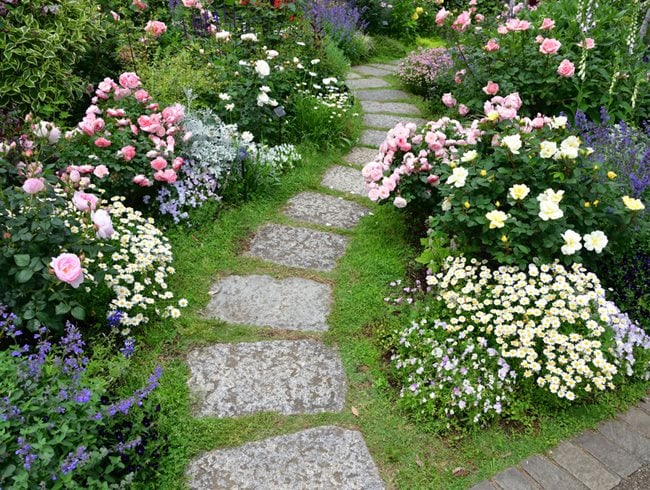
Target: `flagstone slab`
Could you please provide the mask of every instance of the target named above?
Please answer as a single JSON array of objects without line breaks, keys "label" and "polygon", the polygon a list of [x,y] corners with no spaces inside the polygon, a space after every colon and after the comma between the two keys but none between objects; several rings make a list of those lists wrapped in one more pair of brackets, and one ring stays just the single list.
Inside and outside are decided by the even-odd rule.
[{"label": "flagstone slab", "polygon": [[395,115],[390,115],[369,113],[364,115],[363,120],[364,126],[371,127],[391,129],[399,123],[414,123],[419,126],[423,126],[426,122],[426,120],[414,117]]},{"label": "flagstone slab", "polygon": [[331,490],[335,489],[356,490],[379,490],[385,488],[360,432],[332,426],[325,426],[249,443],[239,447],[208,452],[191,462],[187,472],[190,490],[236,489],[241,490]]},{"label": "flagstone slab", "polygon": [[[392,74],[395,71],[393,66],[387,65],[380,66],[378,65],[359,65],[351,68],[352,71],[358,73],[365,75],[374,76],[384,76]],[[386,69],[385,67],[389,67],[391,69]]]},{"label": "flagstone slab", "polygon": [[225,277],[217,282],[210,291],[212,297],[204,312],[207,317],[219,319],[234,324],[243,324],[292,330],[315,331],[324,331],[329,328],[326,322],[332,300],[331,286],[318,282],[296,277],[280,279],[262,275],[234,276]]},{"label": "flagstone slab", "polygon": [[591,490],[609,490],[615,486],[620,482],[621,478],[607,471],[603,465],[595,458],[586,452],[569,442],[564,441],[550,452],[552,459],[585,485]]},{"label": "flagstone slab", "polygon": [[619,415],[619,417],[632,427],[632,428],[646,437],[650,437],[650,415],[639,408],[633,407],[627,411]]},{"label": "flagstone slab", "polygon": [[338,191],[360,195],[366,195],[365,183],[360,170],[345,166],[337,166],[339,165],[330,167],[324,176],[321,185]]},{"label": "flagstone slab", "polygon": [[386,64],[382,63],[372,63],[368,65],[366,65],[371,67],[376,68],[390,72],[391,74],[396,73],[399,71],[399,67],[400,61],[395,62],[397,63]]},{"label": "flagstone slab", "polygon": [[409,94],[403,91],[395,89],[370,89],[366,90],[357,90],[355,94],[359,100],[364,101],[391,101],[409,98]]},{"label": "flagstone slab", "polygon": [[317,341],[311,340],[284,341],[217,344],[197,348],[188,353],[188,363],[191,373],[188,383],[191,393],[197,401],[195,412],[197,416],[211,416],[221,418],[247,415],[262,412],[277,412],[285,415],[336,412],[343,410],[347,386],[346,378],[338,352]]},{"label": "flagstone slab", "polygon": [[384,80],[379,78],[361,78],[357,79],[353,79],[346,81],[349,88],[354,90],[361,89],[377,88],[390,87],[390,84]]},{"label": "flagstone slab", "polygon": [[249,249],[244,255],[255,257],[285,266],[326,271],[330,271],[334,269],[338,260],[344,253],[348,243],[348,238],[342,235],[283,225],[273,224],[268,224],[259,229],[251,241]]},{"label": "flagstone slab", "polygon": [[647,463],[650,462],[650,440],[634,430],[628,425],[623,422],[616,420],[612,420],[598,425],[598,431],[602,433],[605,437],[636,457],[643,462]]},{"label": "flagstone slab", "polygon": [[470,490],[500,490],[496,485],[489,481],[484,481],[471,487]]},{"label": "flagstone slab", "polygon": [[518,469],[513,467],[514,468],[509,468],[495,475],[493,479],[501,489],[505,490],[541,490],[541,487],[527,475]]},{"label": "flagstone slab", "polygon": [[395,102],[383,102],[367,100],[362,100],[361,103],[362,108],[365,113],[384,113],[399,114],[415,116],[421,115],[421,113],[417,106],[409,103]]},{"label": "flagstone slab", "polygon": [[365,129],[362,133],[360,139],[360,143],[364,145],[378,148],[386,139],[387,131],[383,130]]},{"label": "flagstone slab", "polygon": [[354,147],[344,158],[346,162],[350,163],[355,165],[364,166],[368,163],[374,161],[379,153],[377,149],[366,148],[362,147]]},{"label": "flagstone slab", "polygon": [[350,80],[362,78],[362,76],[356,73],[352,72],[351,72],[346,75],[346,80]]},{"label": "flagstone slab", "polygon": [[577,490],[587,490],[587,487],[577,480],[562,468],[554,464],[546,457],[539,455],[534,455],[522,463],[523,469],[537,481],[543,488],[548,489]]},{"label": "flagstone slab", "polygon": [[360,219],[367,213],[368,209],[362,205],[340,198],[313,192],[303,192],[290,199],[284,213],[289,216],[295,219],[321,225],[349,229],[354,228]]},{"label": "flagstone slab", "polygon": [[642,463],[636,457],[619,447],[597,432],[589,430],[579,435],[570,442],[581,447],[590,453],[604,465],[609,470],[623,477],[627,477],[641,467]]}]

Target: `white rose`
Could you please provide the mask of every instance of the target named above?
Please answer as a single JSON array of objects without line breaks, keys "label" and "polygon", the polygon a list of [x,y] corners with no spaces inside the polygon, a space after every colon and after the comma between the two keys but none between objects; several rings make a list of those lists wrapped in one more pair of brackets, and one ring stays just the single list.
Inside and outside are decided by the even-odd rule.
[{"label": "white rose", "polygon": [[582,249],[581,238],[579,234],[572,230],[567,230],[560,236],[565,240],[565,244],[561,248],[561,252],[565,255],[571,255]]},{"label": "white rose", "polygon": [[584,244],[584,248],[589,251],[594,251],[597,253],[601,253],[602,251],[608,243],[608,239],[604,232],[597,230],[583,237]]},{"label": "white rose", "polygon": [[255,70],[259,75],[259,76],[263,78],[269,75],[270,73],[270,67],[268,63],[264,60],[257,60],[255,63]]},{"label": "white rose", "polygon": [[449,185],[453,185],[458,188],[465,186],[467,175],[468,177],[468,172],[465,168],[461,167],[454,168],[450,177],[448,177],[446,183]]},{"label": "white rose", "polygon": [[505,146],[514,154],[519,154],[519,150],[522,146],[521,136],[518,134],[514,135],[504,136],[501,141],[501,146]]}]

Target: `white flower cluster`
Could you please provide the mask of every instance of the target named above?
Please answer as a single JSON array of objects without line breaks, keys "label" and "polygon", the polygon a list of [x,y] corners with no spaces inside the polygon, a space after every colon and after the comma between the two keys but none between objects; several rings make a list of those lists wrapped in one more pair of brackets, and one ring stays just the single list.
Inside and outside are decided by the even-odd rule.
[{"label": "white flower cluster", "polygon": [[607,341],[614,333],[610,320],[621,312],[605,298],[605,292],[596,276],[577,264],[568,269],[558,263],[537,266],[531,263],[526,272],[516,267],[503,266],[495,270],[490,269],[485,262],[479,263],[473,258],[468,265],[464,257],[449,257],[439,273],[428,276],[427,280],[442,308],[450,314],[444,329],[449,333],[460,337],[481,335],[526,378],[533,378],[538,386],[563,399],[574,400],[581,394],[614,388],[614,380],[621,362]]},{"label": "white flower cluster", "polygon": [[257,157],[260,163],[264,165],[273,167],[279,174],[295,168],[296,164],[302,159],[302,157],[293,144],[282,144],[272,147],[260,146],[257,151]]},{"label": "white flower cluster", "polygon": [[168,240],[154,224],[153,218],[144,218],[141,213],[123,205],[123,197],[113,197],[108,209],[114,223],[115,233],[112,240],[118,249],[108,257],[100,257],[98,267],[106,272],[104,280],[116,297],[110,302],[110,310],[122,312],[120,324],[127,328],[121,333],[128,334],[129,328],[145,324],[154,316],[178,318],[181,313],[179,308],[187,306],[187,300],[183,299],[173,303],[174,294],[168,290],[167,278],[176,271],[171,265],[173,259],[171,247]]}]

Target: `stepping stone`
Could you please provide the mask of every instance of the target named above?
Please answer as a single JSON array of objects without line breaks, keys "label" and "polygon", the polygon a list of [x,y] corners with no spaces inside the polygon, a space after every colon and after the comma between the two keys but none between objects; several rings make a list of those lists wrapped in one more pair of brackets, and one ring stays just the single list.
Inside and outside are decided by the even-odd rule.
[{"label": "stepping stone", "polygon": [[344,158],[346,162],[360,166],[364,166],[368,163],[375,160],[375,157],[379,154],[378,150],[361,147],[354,147]]},{"label": "stepping stone", "polygon": [[389,101],[409,98],[409,94],[400,90],[392,89],[378,89],[372,90],[358,90],[354,93],[358,99],[362,101]]},{"label": "stepping stone", "polygon": [[337,352],[314,340],[300,340],[208,345],[192,350],[188,355],[188,363],[191,373],[188,383],[191,394],[198,400],[196,416],[232,417],[270,411],[285,415],[336,412],[343,410],[347,385],[345,374]]},{"label": "stepping stone", "polygon": [[498,486],[504,490],[541,490],[541,487],[528,476],[516,468],[508,468],[493,477],[494,482],[496,482]]},{"label": "stepping stone", "polygon": [[478,484],[477,484],[470,488],[470,490],[501,490],[495,486],[496,485],[489,481],[484,481]]},{"label": "stepping stone", "polygon": [[628,425],[620,421],[614,420],[600,424],[597,429],[601,433],[608,439],[635,456],[644,463],[650,462],[650,440],[634,430]]},{"label": "stepping stone", "polygon": [[363,120],[364,126],[369,127],[385,128],[386,130],[391,129],[399,123],[414,123],[420,127],[426,124],[426,120],[419,118],[395,115],[389,115],[368,113],[364,115]]},{"label": "stepping stone", "polygon": [[622,477],[627,477],[641,467],[642,463],[631,454],[612,443],[601,434],[594,431],[587,431],[574,438],[571,442],[576,445],[580,446],[591,454],[603,464],[606,468]]},{"label": "stepping stone", "polygon": [[601,463],[583,450],[568,442],[563,442],[550,452],[552,459],[584,484],[591,490],[609,490],[614,487],[620,482],[621,478],[607,471]]},{"label": "stepping stone", "polygon": [[369,113],[387,113],[408,115],[413,116],[417,116],[421,115],[420,110],[414,105],[409,103],[389,102],[366,101],[362,100],[361,105],[364,112]]},{"label": "stepping stone", "polygon": [[391,73],[397,73],[399,70],[399,66],[400,62],[398,60],[397,64],[372,63],[368,66],[376,68],[387,71]]},{"label": "stepping stone", "polygon": [[336,234],[276,224],[269,224],[260,228],[252,239],[249,250],[244,255],[255,257],[285,266],[326,271],[332,271],[336,266],[337,260],[344,254],[348,241],[347,237]]},{"label": "stepping stone", "polygon": [[326,226],[332,226],[340,228],[349,229],[353,228],[358,222],[368,211],[365,207],[359,204],[336,197],[313,192],[304,192],[289,200],[289,205],[284,213],[289,216],[295,219]]},{"label": "stepping stone", "polygon": [[391,68],[388,70],[377,65],[361,65],[352,67],[352,71],[358,73],[366,75],[375,76],[384,76],[392,74],[395,71],[393,66],[388,65],[384,65]]},{"label": "stepping stone", "polygon": [[362,133],[360,139],[360,143],[367,146],[371,146],[377,148],[386,140],[387,131],[383,130],[365,129]]},{"label": "stepping stone", "polygon": [[360,170],[345,166],[332,166],[326,173],[321,183],[322,186],[342,192],[366,196],[367,194],[365,187],[365,182],[361,174]]},{"label": "stepping stone", "polygon": [[306,430],[290,435],[280,436],[250,443],[235,448],[212,451],[202,455],[190,463],[187,473],[190,489],[197,490],[235,489],[240,490],[286,490],[290,489],[329,490],[335,489],[358,490],[379,490],[385,488],[360,432],[332,426],[326,426]]},{"label": "stepping stone", "polygon": [[650,415],[639,408],[633,407],[626,412],[619,415],[620,418],[630,425],[633,429],[642,434],[646,437],[650,437]]},{"label": "stepping stone", "polygon": [[238,276],[234,275],[223,278],[214,285],[211,290],[212,298],[205,310],[206,316],[219,319],[234,324],[243,324],[282,329],[308,331],[324,331],[328,329],[326,321],[332,300],[331,287],[325,284],[301,278],[276,279],[272,277],[260,275]]},{"label": "stepping stone", "polygon": [[362,78],[362,76],[356,73],[352,72],[351,72],[346,75],[346,80],[351,80],[358,79]]},{"label": "stepping stone", "polygon": [[523,469],[535,479],[543,488],[548,489],[577,490],[585,490],[588,488],[577,480],[562,468],[554,464],[544,456],[535,455],[522,463]]},{"label": "stepping stone", "polygon": [[360,78],[358,79],[352,79],[347,81],[347,84],[350,89],[362,89],[373,88],[390,87],[389,83],[381,79],[377,78]]}]

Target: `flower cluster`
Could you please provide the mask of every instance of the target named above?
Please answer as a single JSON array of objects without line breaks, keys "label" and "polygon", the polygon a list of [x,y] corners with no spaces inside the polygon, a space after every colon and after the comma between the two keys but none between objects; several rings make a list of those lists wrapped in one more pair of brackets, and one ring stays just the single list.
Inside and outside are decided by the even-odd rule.
[{"label": "flower cluster", "polygon": [[407,87],[416,93],[426,95],[437,85],[438,78],[447,72],[453,64],[450,53],[444,48],[421,48],[409,54],[400,64],[398,76]]}]

